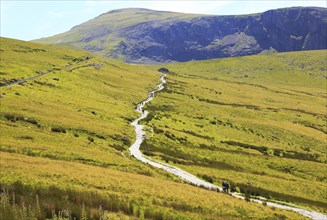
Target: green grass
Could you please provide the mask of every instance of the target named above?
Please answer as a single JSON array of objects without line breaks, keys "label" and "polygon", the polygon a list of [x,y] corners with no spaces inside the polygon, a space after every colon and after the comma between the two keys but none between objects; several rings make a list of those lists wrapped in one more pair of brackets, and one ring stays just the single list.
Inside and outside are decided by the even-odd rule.
[{"label": "green grass", "polygon": [[[227,195],[168,180],[104,168],[67,161],[58,161],[49,159],[2,152],[1,166],[4,170],[1,174],[1,185],[8,189],[10,198],[15,191],[15,198],[24,198],[25,206],[37,207],[35,199],[38,195],[43,216],[51,216],[53,210],[59,211],[68,208],[75,216],[80,216],[83,203],[87,208],[88,216],[91,216],[92,209],[98,209],[100,205],[106,210],[113,212],[122,212],[127,215],[139,217],[141,209],[145,215],[146,219],[215,219],[228,218],[233,219],[246,218],[263,219],[268,216],[272,219],[289,218],[302,218],[291,212],[277,210],[257,204],[234,199]],[[31,168],[26,172],[26,164]],[[17,199],[16,204],[22,203]]]},{"label": "green grass", "polygon": [[[142,166],[125,158],[120,151],[124,149],[124,155],[129,155],[127,150],[134,137],[134,133],[130,126],[130,121],[137,116],[133,109],[135,103],[141,100],[149,89],[153,87],[150,82],[156,83],[158,74],[141,67],[137,68],[111,60],[104,60],[99,57],[87,62],[102,64],[102,68],[98,70],[91,66],[74,70],[71,72],[64,69],[55,71],[33,81],[29,81],[21,85],[16,85],[1,88],[2,97],[1,104],[1,150],[6,151],[48,157],[57,159],[74,160],[104,166],[110,166],[125,170],[135,170],[135,172],[142,172]],[[18,44],[33,48],[41,46],[35,44],[12,41],[4,39],[2,44],[4,52],[1,64],[8,73],[8,78],[18,78],[16,72],[8,67],[15,59],[17,64],[26,68],[26,72],[18,72],[24,77],[33,76],[38,70],[38,63],[33,61],[39,59],[39,54],[13,54],[12,60],[10,57],[13,53],[11,48]],[[61,52],[57,54],[48,46],[43,46],[52,53],[52,63],[55,68],[62,65]],[[28,60],[22,59],[20,64],[17,61],[21,55]],[[79,56],[90,56],[84,52],[80,52]],[[55,132],[59,129],[64,132]],[[137,80],[140,76],[142,80]],[[39,68],[44,67],[40,64]],[[133,90],[133,94],[129,93]]]},{"label": "green grass", "polygon": [[[291,202],[326,213],[327,188],[326,143],[326,51],[308,51],[221,59],[163,65],[171,71],[167,76],[168,82],[165,89],[146,107],[151,113],[145,125],[153,128],[153,136],[142,145],[143,152],[152,157],[178,166],[200,177],[211,180],[219,186],[224,179],[232,183],[232,188],[239,188],[243,193]],[[156,65],[153,69],[160,68]]]},{"label": "green grass", "polygon": [[[162,11],[162,12],[129,8],[130,9],[116,10],[113,12],[104,13],[97,17],[79,25],[66,32],[53,36],[32,41],[34,42],[44,44],[67,44],[76,46],[80,48],[84,48],[90,51],[106,56],[114,57],[115,59],[126,60],[126,53],[125,55],[118,51],[120,47],[126,46],[125,51],[131,51],[135,48],[129,47],[129,41],[120,31],[146,22],[156,22],[160,23],[162,22],[189,21],[190,19],[199,17],[204,15],[202,15],[168,12]],[[137,60],[140,62],[144,61],[145,57],[141,57]]]},{"label": "green grass", "polygon": [[[118,44],[122,38],[115,33],[114,32],[118,31],[125,28],[145,22],[154,21],[177,20],[181,19],[185,20],[197,17],[201,15],[170,12],[154,12],[150,10],[142,10],[130,8],[131,9],[115,10],[120,12],[106,13],[102,14],[99,16],[73,28],[70,31],[56,35],[51,37],[34,40],[34,42],[38,43],[47,44],[53,44],[62,43],[60,44],[70,43],[75,44],[81,46],[88,46],[99,49],[105,49],[107,52],[108,46]],[[89,39],[87,38],[98,37],[101,39],[99,40]],[[86,42],[82,42],[83,39],[87,39]],[[107,36],[101,36],[105,34]]]},{"label": "green grass", "polygon": [[1,50],[1,60],[0,83],[4,83],[10,81],[34,76],[47,71],[64,69],[65,65],[72,65],[76,64],[87,57],[92,57],[93,55],[89,53],[84,52],[80,50],[71,50],[66,47],[58,47],[39,45],[29,43],[20,41],[14,41],[10,39],[6,38],[0,38]]},{"label": "green grass", "polygon": [[[0,136],[0,168],[1,203],[0,212],[1,218],[29,219],[56,219],[56,216],[96,219],[102,215],[100,210],[107,211],[106,216],[119,219],[227,219],[251,218],[256,219],[301,219],[302,217],[292,212],[274,209],[268,207],[239,200],[226,195],[194,187],[186,184],[171,175],[142,163],[129,156],[128,148],[135,138],[134,130],[130,124],[138,115],[134,110],[136,103],[146,98],[147,92],[153,89],[159,81],[159,73],[146,67],[131,65],[93,55],[84,51],[42,45],[9,39],[1,38],[1,71],[5,72],[2,79],[5,83],[11,79],[25,78],[54,67],[54,70],[40,78],[17,85],[1,87]],[[73,61],[90,56],[94,58],[82,63]],[[13,51],[17,48],[27,48],[34,52]],[[59,68],[70,64],[70,68]]]}]

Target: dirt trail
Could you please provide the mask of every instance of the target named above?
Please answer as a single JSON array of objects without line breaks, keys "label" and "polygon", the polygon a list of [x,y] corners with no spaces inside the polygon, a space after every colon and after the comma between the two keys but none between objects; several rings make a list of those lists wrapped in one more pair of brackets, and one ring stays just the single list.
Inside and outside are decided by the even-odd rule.
[{"label": "dirt trail", "polygon": [[[155,93],[160,91],[165,87],[163,86],[166,82],[166,74],[163,74],[160,79],[161,79],[161,83],[157,85],[157,89],[152,91],[148,93],[148,98],[137,105],[136,109],[141,115],[138,119],[134,120],[131,124],[135,129],[136,135],[136,140],[130,148],[129,147],[131,154],[137,159],[152,166],[162,169],[190,183],[203,188],[220,192],[222,192],[222,188],[212,184],[204,181],[193,175],[185,171],[173,166],[160,162],[151,160],[145,157],[141,152],[139,148],[143,141],[145,136],[145,132],[142,125],[139,124],[139,121],[147,117],[148,113],[147,111],[143,110],[143,107],[154,98]],[[327,216],[323,214],[317,212],[280,204],[271,202],[267,202],[267,206],[269,206],[287,210],[291,210],[296,212],[302,215],[310,218],[316,220],[327,220]],[[239,194],[235,193],[231,193],[230,195],[236,198],[245,199],[245,197]],[[261,205],[265,200],[251,199],[252,202],[260,203]]]},{"label": "dirt trail", "polygon": [[[1,83],[0,86],[1,87],[11,86],[12,85],[24,83],[24,82],[36,79],[41,77],[45,75],[55,71],[58,70],[65,69],[70,72],[72,72],[72,70],[77,69],[75,68],[71,70],[68,70],[68,68],[72,67],[72,66],[86,62],[92,59],[93,58],[86,58],[86,59],[81,61],[77,63],[72,64],[68,64],[66,65],[61,68],[54,68],[47,71],[41,73],[35,76],[26,78],[24,79],[16,80],[11,82],[5,83]],[[84,67],[91,66],[89,65],[85,66],[82,67]]]}]

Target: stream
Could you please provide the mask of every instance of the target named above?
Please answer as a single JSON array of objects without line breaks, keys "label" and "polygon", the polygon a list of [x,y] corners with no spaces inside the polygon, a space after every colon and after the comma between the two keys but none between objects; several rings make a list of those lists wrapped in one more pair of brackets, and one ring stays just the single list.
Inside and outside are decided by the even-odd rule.
[{"label": "stream", "polygon": [[[142,115],[130,124],[135,128],[136,135],[136,139],[129,149],[132,156],[139,160],[152,166],[166,171],[173,174],[183,180],[199,187],[219,192],[222,192],[222,188],[200,179],[197,177],[183,170],[173,166],[158,161],[154,161],[147,158],[143,155],[139,149],[145,137],[145,132],[142,125],[138,124],[141,120],[147,117],[148,113],[147,111],[143,110],[143,107],[149,102],[154,99],[155,93],[160,91],[165,87],[163,86],[166,82],[166,74],[162,74],[161,78],[160,76],[161,83],[157,85],[157,89],[152,91],[148,93],[148,98],[140,103],[136,106],[136,111]],[[268,207],[269,206],[287,210],[291,210],[296,212],[311,219],[316,220],[327,220],[327,216],[323,214],[313,211],[311,211],[287,205],[270,202],[267,201],[266,203]],[[240,194],[236,193],[230,193],[231,196],[241,199],[245,199],[245,197]],[[263,198],[265,200],[253,199],[249,199],[253,202],[263,204],[267,200]]]}]

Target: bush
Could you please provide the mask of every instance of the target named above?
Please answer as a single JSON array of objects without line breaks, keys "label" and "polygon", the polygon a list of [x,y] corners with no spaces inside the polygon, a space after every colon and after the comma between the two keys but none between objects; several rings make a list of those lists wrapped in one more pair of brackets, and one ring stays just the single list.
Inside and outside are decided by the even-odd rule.
[{"label": "bush", "polygon": [[87,139],[91,142],[94,142],[94,138],[89,136]]},{"label": "bush", "polygon": [[233,192],[241,193],[241,191],[239,187],[233,187],[232,189],[232,193]]},{"label": "bush", "polygon": [[28,118],[25,118],[24,121],[32,124],[37,125],[38,124],[37,120]]},{"label": "bush", "polygon": [[53,132],[62,133],[66,133],[66,130],[64,128],[58,127],[55,127],[51,128],[52,133]]},{"label": "bush", "polygon": [[212,177],[209,176],[205,174],[202,176],[203,179],[210,183],[213,183],[213,181]]},{"label": "bush", "polygon": [[16,120],[15,115],[7,114],[3,116],[5,117],[5,118],[10,121],[15,122]]},{"label": "bush", "polygon": [[249,201],[251,201],[251,197],[249,193],[246,193],[245,196],[245,201],[251,202]]},{"label": "bush", "polygon": [[110,145],[110,143],[108,146],[113,148],[119,151],[123,151],[127,149],[123,146],[115,144]]},{"label": "bush", "polygon": [[38,124],[37,120],[29,118],[27,118],[23,116],[10,114],[7,114],[3,116],[5,117],[5,118],[10,121],[14,122],[18,121],[22,121],[36,125],[38,125]]},{"label": "bush", "polygon": [[163,68],[158,69],[159,72],[164,73],[168,73],[170,71],[166,68],[162,67]]},{"label": "bush", "polygon": [[27,136],[20,136],[21,139],[33,140],[34,138],[31,136],[25,135]]},{"label": "bush", "polygon": [[130,138],[124,137],[122,139],[123,144],[129,146],[131,145],[131,143],[129,139]]}]

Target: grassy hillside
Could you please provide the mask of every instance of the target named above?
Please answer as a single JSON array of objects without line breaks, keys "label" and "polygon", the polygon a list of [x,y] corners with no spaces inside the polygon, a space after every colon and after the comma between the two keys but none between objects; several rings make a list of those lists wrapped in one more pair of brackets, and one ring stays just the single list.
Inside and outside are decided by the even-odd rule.
[{"label": "grassy hillside", "polygon": [[137,8],[129,8],[110,11],[74,27],[68,31],[51,37],[35,40],[35,42],[45,44],[70,44],[98,54],[132,63],[138,63],[149,64],[175,61],[180,62],[195,60],[206,60],[216,58],[242,56],[276,51],[280,52],[323,49],[327,49],[326,34],[327,23],[326,15],[327,9],[315,7],[292,7],[266,11],[262,13],[243,15],[232,15],[226,16],[191,14],[159,11]]},{"label": "grassy hillside", "polygon": [[[200,16],[189,14],[179,13],[163,11],[155,11],[146,9],[136,8],[127,8],[122,10],[114,10],[104,13],[93,19],[80,25],[75,26],[68,32],[62,33],[51,37],[35,40],[36,42],[45,44],[62,43],[83,43],[78,41],[80,41],[87,37],[91,39],[93,37],[101,37],[102,35],[109,34],[109,35],[114,32],[140,23],[152,21],[159,21],[167,19],[190,18]],[[108,37],[107,35],[102,37]],[[111,43],[109,41],[105,43]],[[119,13],[119,16],[116,14]]]},{"label": "grassy hillside", "polygon": [[[186,21],[192,18],[201,16],[200,15],[188,14],[171,12],[161,11],[154,11],[146,9],[136,8],[129,8],[121,10],[113,10],[106,13],[102,14],[95,18],[74,27],[68,31],[51,37],[34,40],[34,42],[44,44],[67,44],[74,45],[80,48],[107,56],[118,58],[122,60],[126,60],[126,54],[122,51],[120,51],[119,47],[126,46],[127,38],[120,35],[125,31],[124,30],[134,26],[148,22],[156,22],[185,20]],[[130,47],[125,48],[125,52],[133,50],[135,48]]]},{"label": "grassy hillside", "polygon": [[135,104],[145,98],[148,91],[154,88],[159,79],[159,74],[145,67],[130,65],[108,59],[101,58],[85,52],[1,38],[1,82],[5,84],[15,79],[25,78],[52,69],[49,73],[39,78],[21,84],[1,87],[0,138],[1,171],[0,176],[0,185],[2,189],[0,199],[0,219],[37,219],[73,217],[80,219],[125,219],[233,219],[245,218],[260,219],[266,218],[275,219],[301,219],[302,217],[296,214],[242,201],[220,193],[211,192],[182,183],[174,177],[140,162],[129,156],[128,148],[134,139],[134,132],[129,123],[138,116],[134,110]]},{"label": "grassy hillside", "polygon": [[171,71],[168,75],[168,85],[146,108],[151,112],[146,125],[153,128],[152,138],[147,140],[141,148],[146,155],[178,166],[204,179],[219,185],[224,180],[228,180],[234,189],[253,196],[261,196],[291,202],[325,212],[327,195],[326,135],[327,131],[326,122],[326,51],[282,53],[223,59],[173,64],[164,66]]},{"label": "grassy hillside", "polygon": [[[144,97],[149,89],[157,82],[158,74],[141,67],[139,68],[110,60],[94,57],[86,62],[78,63],[67,68],[61,67],[78,60],[93,56],[88,53],[75,51],[63,50],[59,48],[52,50],[52,47],[10,40],[2,38],[1,49],[4,50],[1,62],[4,82],[14,78],[20,78],[35,75],[39,72],[46,71],[46,64],[56,70],[35,80],[19,85],[15,85],[1,88],[2,97],[1,102],[1,125],[2,129],[1,136],[1,150],[48,157],[59,159],[71,160],[105,166],[110,166],[125,170],[134,169],[139,166],[123,156],[120,151],[127,149],[134,138],[134,133],[129,124],[132,119],[137,116],[133,109],[134,105]],[[48,52],[16,52],[16,47],[28,47],[35,51],[40,48]],[[16,66],[20,66],[20,71],[16,71]],[[95,68],[92,64],[96,64],[100,69]],[[48,55],[49,52],[49,60],[45,59]],[[41,57],[46,61],[42,62]]]}]

